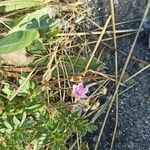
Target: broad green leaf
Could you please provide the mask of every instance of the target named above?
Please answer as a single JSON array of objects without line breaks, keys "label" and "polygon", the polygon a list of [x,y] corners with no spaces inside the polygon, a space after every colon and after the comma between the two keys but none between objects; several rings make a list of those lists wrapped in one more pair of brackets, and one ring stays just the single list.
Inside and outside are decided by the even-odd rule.
[{"label": "broad green leaf", "polygon": [[58,22],[53,20],[53,19],[50,18],[48,14],[48,9],[50,8],[46,7],[44,8],[43,8],[32,13],[27,14],[12,30],[10,30],[8,34],[13,33],[11,32],[15,32],[19,30],[23,30],[38,29],[43,29],[53,27],[56,25],[58,25]]},{"label": "broad green leaf", "polygon": [[28,48],[28,49],[32,54],[39,55],[43,55],[47,54],[47,52],[46,48],[43,43],[42,40],[35,40]]},{"label": "broad green leaf", "polygon": [[14,116],[13,118],[14,126],[15,124],[14,128],[17,129],[18,125],[19,127],[20,122],[16,116]]},{"label": "broad green leaf", "polygon": [[11,130],[13,130],[13,128],[6,119],[4,122],[4,124],[6,127],[7,128]]},{"label": "broad green leaf", "polygon": [[36,104],[31,106],[30,106],[25,109],[27,110],[35,110],[41,108],[41,104]]},{"label": "broad green leaf", "polygon": [[47,36],[50,40],[58,36],[56,35],[59,33],[60,29],[58,25],[56,25],[50,28],[50,29],[46,34]]},{"label": "broad green leaf", "polygon": [[[25,84],[24,85],[20,92],[19,92],[20,94],[29,94],[29,89],[30,89],[30,81],[28,80],[28,81],[26,81],[26,77],[21,76],[21,79],[19,79],[19,83],[20,85],[23,84],[25,82]],[[26,81],[26,82],[25,81]]]},{"label": "broad green leaf", "polygon": [[0,40],[0,54],[3,54],[12,53],[12,52],[20,50],[28,46],[35,40],[39,38],[39,32],[35,30],[30,30],[28,31],[20,31],[12,33],[8,35],[7,35],[1,39]]},{"label": "broad green leaf", "polygon": [[27,115],[26,110],[23,114],[21,122],[19,126],[23,126],[21,125],[25,122]]},{"label": "broad green leaf", "polygon": [[35,6],[43,5],[43,3],[44,5],[43,0],[8,0],[0,2],[0,7],[4,7],[4,10],[7,12],[20,9],[27,8]]},{"label": "broad green leaf", "polygon": [[35,18],[31,20],[31,21],[24,25],[20,26],[20,28],[25,28],[26,30],[35,29],[45,29],[56,25],[56,21],[55,23],[54,20],[48,17],[50,16],[47,15],[45,15],[41,17],[37,20],[36,18]]},{"label": "broad green leaf", "polygon": [[7,86],[7,83],[4,87],[3,89],[2,87],[2,92],[6,94],[8,98],[10,95],[11,97],[11,93],[12,94],[14,90],[11,89],[9,83]]},{"label": "broad green leaf", "polygon": [[1,128],[0,131],[1,133],[5,133],[6,131],[6,129],[5,128]]},{"label": "broad green leaf", "polygon": [[[65,70],[69,73],[82,73],[84,71],[87,64],[89,60],[90,59],[85,58],[85,57],[69,56],[62,56],[61,55],[60,60],[63,65],[64,66],[60,65],[58,66],[59,68],[59,73],[62,74]],[[99,70],[97,69],[102,70],[104,67],[104,63],[103,63],[99,60],[97,58],[93,58],[93,59],[90,64],[89,67],[89,69],[94,70]],[[56,68],[53,72],[53,73],[55,76],[57,72]]]}]

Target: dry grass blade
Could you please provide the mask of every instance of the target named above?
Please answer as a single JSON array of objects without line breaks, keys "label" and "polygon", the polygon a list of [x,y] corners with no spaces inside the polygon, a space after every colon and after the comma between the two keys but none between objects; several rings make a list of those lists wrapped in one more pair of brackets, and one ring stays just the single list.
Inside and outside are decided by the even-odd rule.
[{"label": "dry grass blade", "polygon": [[[89,42],[88,41],[80,44],[81,46],[87,46],[88,45],[97,43],[97,41],[90,41]],[[132,32],[132,33],[126,33],[126,34],[118,35],[118,36],[116,36],[116,38],[122,38],[122,37],[130,36],[130,35],[135,34],[136,32]],[[71,46],[68,46],[66,47],[68,50],[69,48],[74,48],[79,46],[79,44],[71,45]],[[105,41],[109,41],[113,39],[112,37],[106,38],[101,40],[102,43]],[[113,48],[111,48],[112,50]],[[112,46],[111,46],[112,47]]]},{"label": "dry grass blade", "polygon": [[[125,56],[126,56],[128,55],[124,52],[118,49],[116,49],[112,46],[104,42],[102,42],[102,44],[112,50],[117,51],[121,54]],[[131,57],[131,59],[140,63],[147,65],[149,63],[147,61],[141,60],[134,57]]]},{"label": "dry grass blade", "polygon": [[[0,20],[1,25],[2,24],[10,30],[12,29],[4,22]],[[1,18],[0,17],[0,19],[1,19]]]},{"label": "dry grass blade", "polygon": [[[119,80],[119,83],[118,83],[115,91],[110,104],[105,117],[100,131],[98,139],[98,144],[100,140],[105,126],[109,113],[112,107],[114,101],[118,92],[118,90],[120,86],[120,82],[121,82],[123,77],[128,64],[130,59],[136,43],[141,30],[144,22],[149,10],[150,6],[150,0],[149,0],[144,13],[139,29],[136,35],[132,46],[129,53],[124,66]],[[94,149],[97,150],[97,149],[98,148]]]},{"label": "dry grass blade", "polygon": [[107,79],[116,83],[118,83],[123,86],[126,86],[122,83],[120,83],[114,79],[105,74],[104,73],[91,70],[88,70],[84,72],[86,73],[90,72],[101,76]]},{"label": "dry grass blade", "polygon": [[109,97],[107,101],[102,105],[100,107],[92,118],[90,122],[94,122],[93,123],[97,120],[98,117],[99,119],[99,115],[100,117],[103,112],[104,114],[104,112],[107,108],[109,106],[111,97]]},{"label": "dry grass blade", "polygon": [[136,84],[137,83],[133,84],[125,89],[126,90],[121,91],[118,95],[119,97],[127,91],[132,88],[136,85]]},{"label": "dry grass blade", "polygon": [[12,93],[11,97],[9,99],[10,101],[14,99],[15,97],[20,91],[24,86],[26,83],[31,77],[36,68],[34,68],[30,73],[25,80],[18,88],[14,93]]},{"label": "dry grass blade", "polygon": [[133,78],[142,72],[150,67],[150,64],[146,66],[145,67],[134,74],[125,81],[124,84],[126,83]]},{"label": "dry grass blade", "polygon": [[[115,20],[114,4],[113,0],[110,0],[111,11],[112,19],[113,34],[114,46],[114,48],[117,49],[116,33]],[[116,105],[116,119],[115,126],[112,138],[110,150],[112,150],[114,141],[115,139],[117,129],[118,123],[118,91],[116,95],[116,101],[115,99]],[[118,55],[117,50],[115,50],[115,74],[116,82],[116,86],[117,88],[118,74]]]},{"label": "dry grass blade", "polygon": [[[89,35],[93,34],[91,35],[98,35],[103,33],[103,31],[97,31],[93,32],[79,32],[75,33],[77,32],[73,33],[61,33],[57,34],[58,38],[60,35],[61,37],[66,36],[78,36]],[[133,33],[131,32],[136,32],[139,30],[137,29],[127,29],[125,30],[116,30],[115,34],[116,32],[117,34],[126,33],[131,33],[129,32]],[[105,34],[108,33],[106,34],[111,34],[114,32],[112,31],[106,31]],[[142,29],[141,27],[140,32],[144,30]],[[104,30],[104,27],[103,28]]]},{"label": "dry grass blade", "polygon": [[[33,68],[27,67],[19,67],[5,66],[0,66],[0,70],[6,72],[20,73],[23,72],[30,72],[34,69]],[[38,71],[42,71],[48,68],[45,66],[41,67],[37,67],[36,69],[37,73]]]},{"label": "dry grass blade", "polygon": [[90,64],[92,60],[99,45],[102,39],[108,25],[110,21],[111,17],[112,16],[109,16],[106,22],[102,31],[102,34],[100,35],[98,40],[93,51],[91,56],[85,68],[85,71],[87,71]]},{"label": "dry grass blade", "polygon": [[47,66],[47,71],[44,73],[42,83],[46,83],[50,80],[52,75],[52,71],[56,68],[57,65],[56,65],[52,67],[52,63],[57,53],[57,49],[55,49],[55,50],[50,57],[50,60]]},{"label": "dry grass blade", "polygon": [[[116,26],[129,23],[133,22],[131,23],[141,21],[141,19],[133,19],[135,20],[130,20],[117,23],[115,23],[115,27]],[[112,25],[107,26],[110,27],[114,25]]]},{"label": "dry grass blade", "polygon": [[102,30],[104,29],[100,26],[94,21],[90,18],[88,17],[85,18],[90,21],[92,23],[94,23],[92,24],[96,26],[100,29]]}]

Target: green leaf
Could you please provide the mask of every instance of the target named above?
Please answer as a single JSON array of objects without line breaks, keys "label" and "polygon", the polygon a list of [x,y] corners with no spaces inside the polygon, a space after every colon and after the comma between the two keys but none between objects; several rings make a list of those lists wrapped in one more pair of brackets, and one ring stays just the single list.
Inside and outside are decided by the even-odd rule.
[{"label": "green leaf", "polygon": [[50,41],[51,39],[56,38],[58,33],[59,33],[60,29],[59,26],[55,25],[56,26],[51,27],[49,31],[46,33],[48,39],[49,37]]},{"label": "green leaf", "polygon": [[6,127],[6,128],[11,130],[12,132],[13,128],[6,119],[4,122],[4,124]]},{"label": "green leaf", "polygon": [[50,16],[47,15],[43,15],[45,16],[41,16],[38,20],[35,18],[33,19],[25,25],[20,26],[22,29],[23,27],[27,29],[25,30],[34,29],[43,29],[47,28],[51,26],[53,26],[57,23],[52,19],[48,17]]},{"label": "green leaf", "polygon": [[39,29],[43,29],[53,27],[58,24],[58,22],[53,20],[53,19],[50,18],[48,14],[48,9],[50,8],[46,7],[44,8],[43,8],[32,13],[27,14],[13,29],[9,31],[9,34],[13,32],[15,32],[21,30]]},{"label": "green leaf", "polygon": [[14,116],[13,119],[13,121],[15,125],[14,129],[15,127],[15,129],[19,126],[20,122],[16,116]]},{"label": "green leaf", "polygon": [[[36,40],[29,46],[28,47],[28,51],[29,49],[30,53],[37,55],[42,55],[45,54],[43,55],[47,54],[47,52],[46,48],[43,43],[42,40]],[[34,63],[34,62],[33,61],[33,63]]]},{"label": "green leaf", "polygon": [[43,5],[43,3],[44,5],[43,0],[6,0],[8,1],[4,1],[0,2],[0,7],[4,7],[6,9],[3,9],[7,12],[20,9],[27,8],[35,6]]},{"label": "green leaf", "polygon": [[[19,83],[20,85],[23,84],[25,82],[25,83],[22,89],[20,90],[19,94],[21,95],[21,94],[29,94],[29,89],[30,89],[30,81],[29,80],[28,81],[26,81],[26,77],[23,76],[21,76],[21,79],[19,79]],[[25,81],[26,81],[26,82]]]},{"label": "green leaf", "polygon": [[25,122],[27,115],[26,110],[23,114],[21,122],[19,126],[23,126],[21,125]]},{"label": "green leaf", "polygon": [[41,108],[41,104],[36,104],[31,106],[30,106],[25,109],[27,110],[36,110]]},{"label": "green leaf", "polygon": [[6,97],[10,97],[14,90],[12,89],[11,88],[9,84],[7,86],[7,83],[4,87],[3,89],[2,87],[2,92],[3,92],[8,96]]},{"label": "green leaf", "polygon": [[31,143],[33,146],[35,150],[41,150],[43,146],[44,142],[44,141],[46,138],[46,134],[42,134],[41,137],[37,138],[39,139],[34,139]]},{"label": "green leaf", "polygon": [[31,30],[27,31],[20,31],[12,33],[8,35],[7,35],[1,39],[0,40],[0,54],[5,54],[10,53],[15,51],[20,50],[28,46],[35,40],[39,38],[39,34],[38,31],[34,30]]},{"label": "green leaf", "polygon": [[[62,74],[63,74],[63,70],[65,70],[69,73],[82,73],[84,71],[87,64],[89,60],[90,59],[85,58],[85,57],[69,56],[62,56],[61,55],[60,60],[61,61],[63,65],[63,69],[61,65],[59,65],[59,73]],[[90,64],[89,67],[89,69],[94,70],[99,70],[97,69],[102,70],[104,67],[104,63],[103,63],[99,60],[97,58],[93,58],[93,59]],[[57,72],[56,68],[53,72],[53,73],[55,76]]]}]

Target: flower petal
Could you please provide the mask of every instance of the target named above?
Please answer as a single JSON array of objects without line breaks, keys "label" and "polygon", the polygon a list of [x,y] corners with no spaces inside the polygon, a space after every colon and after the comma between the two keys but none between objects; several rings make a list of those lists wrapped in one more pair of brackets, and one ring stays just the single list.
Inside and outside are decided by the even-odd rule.
[{"label": "flower petal", "polygon": [[80,98],[87,98],[87,96],[85,95],[81,95]]},{"label": "flower petal", "polygon": [[76,89],[77,87],[77,85],[75,83],[73,86],[73,89]]},{"label": "flower petal", "polygon": [[84,95],[85,94],[88,93],[89,88],[86,86],[83,90]]},{"label": "flower petal", "polygon": [[88,92],[88,88],[86,85],[85,88],[82,82],[77,85],[74,84],[73,86],[72,95],[75,97],[81,98],[85,98],[88,96],[84,95]]},{"label": "flower petal", "polygon": [[72,95],[76,97],[77,96],[78,96],[77,90],[77,86],[79,86],[74,84],[73,86]]},{"label": "flower petal", "polygon": [[78,84],[77,87],[78,92],[79,91],[83,89],[84,87],[83,88],[83,83],[82,82]]}]

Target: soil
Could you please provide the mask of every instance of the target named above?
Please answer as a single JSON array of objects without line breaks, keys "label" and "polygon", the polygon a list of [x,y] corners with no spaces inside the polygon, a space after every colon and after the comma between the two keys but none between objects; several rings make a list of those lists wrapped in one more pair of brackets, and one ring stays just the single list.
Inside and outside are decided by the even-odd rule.
[{"label": "soil", "polygon": [[[119,98],[119,120],[117,134],[113,150],[150,150],[150,69],[146,70],[137,76],[132,81],[128,83],[128,87],[132,86],[129,90],[123,93]],[[146,27],[145,31],[140,34],[132,55],[132,56],[140,61],[136,61],[131,59],[125,74],[125,78],[129,77],[144,67],[145,65],[150,63],[150,49],[148,49],[148,31],[146,31],[149,27],[150,30],[150,25],[146,23]],[[114,0],[115,4],[115,8],[116,22],[131,21],[129,20],[141,19],[144,13],[145,8],[148,0]],[[106,19],[110,13],[110,0],[93,0],[91,3],[94,9],[93,12],[95,12],[96,19],[95,19],[98,24],[102,25],[105,23]],[[111,111],[111,112],[106,125],[99,148],[101,150],[109,150],[110,146],[112,135],[115,123],[115,106]],[[128,54],[135,37],[135,35],[130,35],[130,36],[118,39],[117,40],[117,48],[121,51]],[[115,70],[114,63],[114,52],[106,47],[104,56],[102,57],[108,68],[106,71],[112,74]],[[115,28],[119,29],[134,29],[139,27],[140,21],[132,21],[132,22],[125,24],[120,25]],[[88,142],[89,140],[89,147],[91,150],[94,149],[95,141],[96,143],[97,136],[94,136],[99,134],[99,129],[94,133],[89,135]],[[123,54],[118,53],[118,66],[120,71],[121,71],[126,60],[126,56],[122,55]],[[101,127],[103,121],[103,117],[97,121],[98,126]],[[120,89],[120,93],[123,89]],[[113,45],[109,42],[108,44]]]}]

